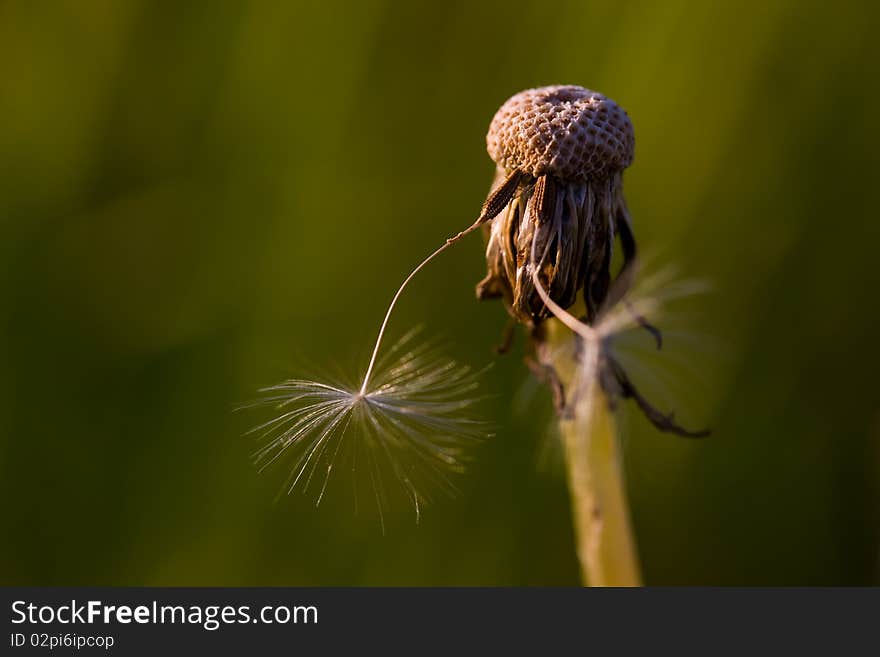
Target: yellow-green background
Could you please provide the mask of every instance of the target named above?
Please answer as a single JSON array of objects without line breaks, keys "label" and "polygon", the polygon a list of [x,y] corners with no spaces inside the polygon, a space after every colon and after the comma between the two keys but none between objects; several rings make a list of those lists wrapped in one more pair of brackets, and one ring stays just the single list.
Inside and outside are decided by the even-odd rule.
[{"label": "yellow-green background", "polygon": [[[303,496],[272,504],[284,473],[254,474],[243,432],[260,418],[229,410],[307,361],[324,370],[357,368],[397,281],[430,249],[475,218],[493,173],[483,136],[495,108],[515,91],[545,83],[576,83],[602,91],[626,107],[636,127],[637,157],[625,185],[641,245],[658,263],[712,283],[711,294],[682,302],[683,327],[695,334],[677,353],[689,370],[667,398],[691,424],[710,423],[714,436],[699,444],[657,433],[628,406],[624,410],[626,465],[646,578],[652,584],[861,584],[877,582],[880,395],[878,156],[878,11],[872,2],[779,2],[117,2],[0,2],[0,580],[2,584],[577,584],[564,478],[554,466],[540,468],[550,416],[548,395],[529,386],[518,352],[499,360],[483,381],[498,435],[479,452],[459,498],[430,507],[418,527],[405,511],[386,518],[387,531],[341,504],[316,511]],[[479,367],[495,359],[490,350],[505,320],[498,304],[477,304],[472,290],[484,267],[478,238],[471,238],[418,277],[393,323],[395,335],[420,322],[447,339],[449,354]]]}]

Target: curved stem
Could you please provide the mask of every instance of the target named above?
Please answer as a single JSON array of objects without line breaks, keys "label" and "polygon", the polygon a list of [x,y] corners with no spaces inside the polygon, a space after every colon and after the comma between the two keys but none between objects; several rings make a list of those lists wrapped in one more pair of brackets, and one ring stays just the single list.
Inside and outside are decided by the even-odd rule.
[{"label": "curved stem", "polygon": [[378,353],[390,316],[401,294],[409,282],[423,267],[453,244],[485,223],[495,218],[515,195],[525,174],[518,170],[513,170],[492,190],[484,203],[480,215],[470,227],[449,238],[438,248],[413,269],[401,284],[390,303],[380,328],[359,394],[361,397],[365,395]]},{"label": "curved stem", "polygon": [[401,284],[389,304],[378,334],[359,394],[362,396],[366,394],[368,385],[389,320],[395,306],[404,289],[415,275],[426,265],[437,256],[463,237],[477,229],[486,220],[485,215],[481,215],[470,227],[449,238],[439,247],[414,268]]}]

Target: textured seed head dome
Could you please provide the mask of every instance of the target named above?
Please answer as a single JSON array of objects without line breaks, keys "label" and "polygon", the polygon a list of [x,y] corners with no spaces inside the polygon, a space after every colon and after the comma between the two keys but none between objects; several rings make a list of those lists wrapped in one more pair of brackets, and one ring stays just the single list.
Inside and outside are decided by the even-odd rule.
[{"label": "textured seed head dome", "polygon": [[582,181],[593,178],[605,178],[630,166],[634,153],[634,134],[632,125],[625,111],[612,100],[599,93],[577,86],[543,86],[521,92],[507,100],[493,117],[487,137],[487,151],[494,161],[508,171],[519,170],[536,177],[549,173],[563,180]]}]

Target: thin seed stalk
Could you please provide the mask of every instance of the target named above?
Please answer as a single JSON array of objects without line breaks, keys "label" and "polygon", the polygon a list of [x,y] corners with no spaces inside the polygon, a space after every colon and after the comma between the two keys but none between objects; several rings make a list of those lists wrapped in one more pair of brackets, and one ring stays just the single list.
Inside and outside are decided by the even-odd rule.
[{"label": "thin seed stalk", "polygon": [[641,586],[641,579],[637,548],[632,529],[620,455],[616,424],[605,394],[597,380],[598,347],[595,343],[582,345],[579,364],[575,362],[574,339],[571,333],[557,321],[552,320],[549,332],[551,342],[550,359],[568,393],[568,402],[573,412],[568,418],[561,418],[559,424],[564,446],[568,485],[570,493],[577,552],[584,584],[591,586]]}]

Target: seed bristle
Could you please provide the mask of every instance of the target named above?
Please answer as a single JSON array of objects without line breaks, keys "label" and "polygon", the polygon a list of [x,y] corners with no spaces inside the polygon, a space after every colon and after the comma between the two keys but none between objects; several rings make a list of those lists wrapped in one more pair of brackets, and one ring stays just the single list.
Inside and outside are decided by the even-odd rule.
[{"label": "seed bristle", "polygon": [[287,458],[292,466],[284,489],[288,495],[299,488],[304,492],[313,491],[318,505],[327,491],[331,476],[345,464],[361,483],[370,485],[382,523],[385,508],[393,497],[402,495],[415,510],[417,521],[425,504],[431,502],[437,493],[455,494],[453,475],[462,471],[468,459],[468,450],[490,435],[487,424],[469,415],[478,400],[478,372],[440,355],[435,342],[418,342],[413,331],[398,342],[376,364],[367,390],[306,379],[293,379],[262,389],[266,395],[247,406],[269,405],[284,412],[249,431],[262,443],[252,457],[260,472]]}]

